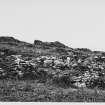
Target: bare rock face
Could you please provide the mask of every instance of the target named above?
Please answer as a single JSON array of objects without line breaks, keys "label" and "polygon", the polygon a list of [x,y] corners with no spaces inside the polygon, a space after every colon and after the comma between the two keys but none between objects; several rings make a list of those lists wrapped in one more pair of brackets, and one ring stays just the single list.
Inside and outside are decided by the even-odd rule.
[{"label": "bare rock face", "polygon": [[56,47],[61,48],[65,48],[68,47],[63,44],[57,41],[53,42],[43,42],[39,40],[35,40],[34,43],[34,45],[37,45],[35,46],[39,45],[43,47]]},{"label": "bare rock face", "polygon": [[39,40],[35,40],[34,43],[34,45],[42,45],[43,43],[43,42]]}]

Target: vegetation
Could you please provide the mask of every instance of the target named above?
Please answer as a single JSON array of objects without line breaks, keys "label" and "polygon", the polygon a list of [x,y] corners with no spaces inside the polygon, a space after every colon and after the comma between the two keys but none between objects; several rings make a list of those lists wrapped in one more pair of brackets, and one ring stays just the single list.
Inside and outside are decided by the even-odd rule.
[{"label": "vegetation", "polygon": [[16,39],[11,37],[0,37],[0,101],[15,101],[24,102],[22,101],[31,102],[40,102],[38,101],[45,102],[98,102],[104,102],[105,100],[105,53],[100,51],[91,51],[90,49],[82,48],[72,49],[57,41],[55,42],[44,42],[37,40],[35,40],[33,44],[27,43]]},{"label": "vegetation", "polygon": [[72,88],[66,89],[59,87],[56,86],[52,84],[51,86],[51,84],[39,83],[38,81],[30,80],[23,80],[25,81],[21,80],[22,81],[14,80],[0,80],[0,101],[4,101],[9,102],[7,101],[13,102],[11,101],[16,102],[25,102],[23,101],[28,102],[105,102],[105,91],[94,89],[95,90],[87,89],[83,89],[85,88],[79,89],[74,89]]}]

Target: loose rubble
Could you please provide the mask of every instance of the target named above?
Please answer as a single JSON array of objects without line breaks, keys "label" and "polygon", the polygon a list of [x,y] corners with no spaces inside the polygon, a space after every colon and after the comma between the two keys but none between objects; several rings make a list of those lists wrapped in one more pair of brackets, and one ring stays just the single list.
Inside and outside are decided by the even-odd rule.
[{"label": "loose rubble", "polygon": [[105,56],[95,55],[88,56],[86,55],[82,55],[72,54],[72,55],[54,56],[45,56],[33,57],[30,59],[27,58],[29,57],[25,57],[21,55],[11,55],[4,58],[5,59],[0,58],[2,62],[0,62],[0,79],[6,78],[23,79],[29,78],[32,79],[41,79],[41,78],[46,80],[50,78],[51,79],[55,81],[63,83],[64,80],[65,83],[69,83],[70,86],[74,86],[79,88],[81,87],[85,87],[90,88],[99,87],[103,89],[105,88],[105,80],[104,82],[105,74]]}]

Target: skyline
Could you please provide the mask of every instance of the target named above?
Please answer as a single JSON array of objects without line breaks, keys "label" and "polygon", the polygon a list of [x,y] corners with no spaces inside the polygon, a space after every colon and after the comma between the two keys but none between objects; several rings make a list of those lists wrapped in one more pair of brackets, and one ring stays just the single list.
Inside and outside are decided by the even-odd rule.
[{"label": "skyline", "polygon": [[[31,44],[34,44],[34,41],[37,40],[42,41],[44,43],[49,42],[47,43],[53,42],[57,42],[55,41],[62,43],[60,44],[65,44],[63,45],[70,47],[68,48],[78,49],[79,47],[74,48],[70,46],[69,46],[66,44],[56,40],[54,41],[43,41],[39,39],[34,39],[33,42],[29,42],[24,40],[19,39],[13,36],[0,36],[1,37],[11,37],[17,40]],[[99,50],[94,50],[84,47],[79,48],[81,49],[81,48],[85,49],[85,48],[90,50],[93,51],[98,51],[105,52],[105,51]]]},{"label": "skyline", "polygon": [[34,40],[48,41],[49,42],[58,41],[70,47],[75,48],[87,48],[92,50],[105,51],[105,46],[104,48],[105,40],[104,42],[105,36],[105,1],[103,0],[52,0],[8,0],[10,1],[4,0],[0,0],[0,36],[11,36],[22,41],[25,41],[33,44]]}]

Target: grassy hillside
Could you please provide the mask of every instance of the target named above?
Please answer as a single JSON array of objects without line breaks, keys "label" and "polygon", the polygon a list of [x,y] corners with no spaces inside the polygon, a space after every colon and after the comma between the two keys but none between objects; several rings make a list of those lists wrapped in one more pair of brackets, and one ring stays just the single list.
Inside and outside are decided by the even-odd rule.
[{"label": "grassy hillside", "polygon": [[37,102],[41,101],[48,102],[104,102],[105,100],[105,52],[97,51],[91,51],[90,49],[84,48],[78,48],[74,49],[67,46],[57,41],[53,42],[44,42],[37,40],[34,41],[33,44],[21,41],[12,37],[0,37],[0,101],[26,101],[30,102],[33,101]]}]

